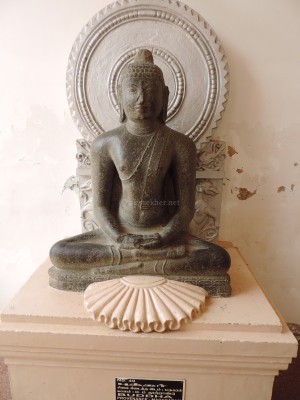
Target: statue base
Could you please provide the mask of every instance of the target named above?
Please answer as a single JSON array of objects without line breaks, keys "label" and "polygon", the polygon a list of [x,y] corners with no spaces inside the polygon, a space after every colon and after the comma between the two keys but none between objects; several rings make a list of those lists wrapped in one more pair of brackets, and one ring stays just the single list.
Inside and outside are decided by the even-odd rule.
[{"label": "statue base", "polygon": [[[92,283],[121,278],[124,274],[115,275],[111,274],[103,274],[103,268],[96,268],[90,271],[67,271],[61,270],[52,266],[49,270],[49,282],[50,286],[56,289],[70,291],[83,291]],[[230,277],[228,273],[218,273],[212,274],[210,270],[210,274],[205,275],[203,274],[197,276],[193,275],[186,276],[166,275],[167,279],[188,283],[204,288],[208,292],[211,297],[227,297],[231,295]],[[133,273],[132,275],[137,275],[137,273]]]},{"label": "statue base", "polygon": [[[134,333],[111,329],[96,321],[86,312],[83,302],[83,293],[57,290],[48,286],[48,270],[50,262],[45,263],[34,274],[2,313],[0,327],[0,353],[9,369],[12,396],[14,400],[118,400],[126,398],[146,399],[145,394],[150,386],[158,398],[162,388],[170,388],[168,398],[188,400],[210,400],[214,399],[233,400],[270,400],[274,376],[282,369],[286,369],[297,352],[297,342],[283,321],[274,310],[235,248],[228,248],[233,263],[230,272],[232,287],[232,296],[227,298],[209,298],[206,303],[206,310],[191,323],[184,325],[181,330],[161,333]],[[142,384],[144,393],[138,391]]]},{"label": "statue base", "polygon": [[[49,285],[56,289],[70,291],[83,291],[92,283],[121,278],[130,275],[155,275],[154,270],[150,271],[145,267],[145,263],[141,262],[120,265],[113,267],[101,267],[88,270],[65,270],[52,266],[49,270]],[[190,274],[184,275],[165,274],[157,271],[157,275],[162,275],[169,279],[192,284],[204,288],[211,297],[227,297],[231,295],[230,275],[224,270],[210,268],[208,271],[199,270],[199,274],[195,275]],[[219,244],[226,249],[226,242]],[[158,269],[163,271],[163,268]],[[117,273],[112,272],[117,270]]]}]

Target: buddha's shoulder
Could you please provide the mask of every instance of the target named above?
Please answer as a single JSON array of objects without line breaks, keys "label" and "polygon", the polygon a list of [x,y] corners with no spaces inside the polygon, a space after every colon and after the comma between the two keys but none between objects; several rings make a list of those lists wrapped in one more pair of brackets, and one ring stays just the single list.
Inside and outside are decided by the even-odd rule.
[{"label": "buddha's shoulder", "polygon": [[124,130],[124,126],[120,126],[114,129],[103,133],[96,137],[92,143],[91,147],[91,151],[96,150],[98,151],[102,149],[105,150],[113,144],[120,141],[120,137]]},{"label": "buddha's shoulder", "polygon": [[168,135],[169,139],[175,147],[185,148],[189,150],[195,152],[196,148],[195,144],[192,139],[185,135],[168,127],[166,127],[166,131],[165,131]]}]

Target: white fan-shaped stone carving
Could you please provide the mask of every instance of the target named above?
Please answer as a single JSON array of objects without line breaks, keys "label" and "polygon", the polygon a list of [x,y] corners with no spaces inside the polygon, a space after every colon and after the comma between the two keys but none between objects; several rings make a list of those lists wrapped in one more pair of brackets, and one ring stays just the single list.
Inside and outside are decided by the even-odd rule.
[{"label": "white fan-shaped stone carving", "polygon": [[178,330],[182,324],[192,320],[200,313],[201,309],[204,305],[207,292],[202,288],[189,284],[166,279],[166,278],[158,276],[129,276],[119,279],[94,283],[88,286],[84,294],[84,300],[87,310],[93,314],[95,320],[103,322],[110,328],[117,328],[121,330],[129,330],[133,332],[149,332],[153,331],[162,332],[166,330]]}]

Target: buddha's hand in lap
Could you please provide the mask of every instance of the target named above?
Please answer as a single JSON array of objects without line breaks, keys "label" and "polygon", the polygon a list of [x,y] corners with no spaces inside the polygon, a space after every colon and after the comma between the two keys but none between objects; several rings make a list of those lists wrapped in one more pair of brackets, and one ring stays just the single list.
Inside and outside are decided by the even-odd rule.
[{"label": "buddha's hand in lap", "polygon": [[130,250],[137,249],[151,249],[159,247],[162,245],[162,239],[160,235],[161,234],[155,233],[153,234],[144,235],[134,234],[122,234],[118,237],[117,241],[119,244],[121,248]]}]

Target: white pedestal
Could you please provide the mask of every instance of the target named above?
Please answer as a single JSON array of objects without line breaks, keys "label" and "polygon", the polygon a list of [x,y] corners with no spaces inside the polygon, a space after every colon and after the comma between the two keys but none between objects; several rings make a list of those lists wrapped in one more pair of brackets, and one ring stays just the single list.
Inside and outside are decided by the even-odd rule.
[{"label": "white pedestal", "polygon": [[230,273],[233,291],[231,298],[212,298],[207,301],[206,311],[192,323],[185,326],[182,330],[163,333],[141,333],[137,334],[110,329],[93,321],[92,317],[85,311],[83,304],[83,294],[59,291],[48,286],[47,263],[39,268],[3,312],[0,327],[0,352],[9,368],[13,400],[115,400],[115,378],[133,378],[185,380],[185,400],[270,400],[274,376],[282,369],[286,369],[297,351],[297,342],[285,324],[276,313],[244,263],[236,249],[229,248],[233,263]]}]

